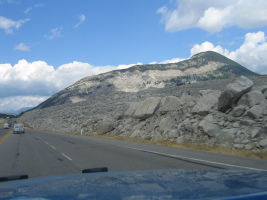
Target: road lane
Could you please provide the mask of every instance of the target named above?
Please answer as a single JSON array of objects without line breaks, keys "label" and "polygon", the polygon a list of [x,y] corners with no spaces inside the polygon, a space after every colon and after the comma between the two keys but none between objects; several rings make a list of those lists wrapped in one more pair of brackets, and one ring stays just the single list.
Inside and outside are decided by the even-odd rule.
[{"label": "road lane", "polygon": [[30,134],[26,130],[26,134],[11,134],[0,146],[0,176],[8,175],[13,174],[27,174],[31,177],[38,177],[43,176],[63,174],[67,174],[80,171],[75,166],[66,159],[63,155],[59,154],[43,142],[35,138]]},{"label": "road lane", "polygon": [[0,176],[11,174],[18,174],[23,173],[27,174],[31,177],[35,177],[66,174],[81,173],[82,169],[100,167],[108,167],[110,171],[143,170],[144,169],[164,169],[168,168],[177,169],[246,169],[250,168],[267,170],[267,161],[259,159],[212,153],[149,144],[139,143],[101,138],[40,131],[30,130],[26,130],[26,134],[16,135],[13,134],[0,145]]},{"label": "road lane", "polygon": [[1,139],[5,137],[11,129],[8,129],[0,128],[0,142],[1,140]]}]

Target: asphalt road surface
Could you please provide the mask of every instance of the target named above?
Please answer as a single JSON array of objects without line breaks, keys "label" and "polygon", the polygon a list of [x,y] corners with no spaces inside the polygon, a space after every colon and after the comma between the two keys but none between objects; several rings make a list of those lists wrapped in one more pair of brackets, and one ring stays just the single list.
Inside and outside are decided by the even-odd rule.
[{"label": "asphalt road surface", "polygon": [[104,167],[108,167],[109,171],[122,171],[152,169],[229,169],[254,170],[263,170],[267,171],[267,160],[265,160],[205,152],[164,146],[116,140],[94,137],[31,130],[26,130],[26,134],[13,134],[11,129],[1,129],[0,130],[1,135],[0,140],[5,133],[7,138],[0,143],[0,176],[4,176],[18,174],[27,174],[30,178],[35,177],[49,176],[67,174],[76,174],[87,168]]}]

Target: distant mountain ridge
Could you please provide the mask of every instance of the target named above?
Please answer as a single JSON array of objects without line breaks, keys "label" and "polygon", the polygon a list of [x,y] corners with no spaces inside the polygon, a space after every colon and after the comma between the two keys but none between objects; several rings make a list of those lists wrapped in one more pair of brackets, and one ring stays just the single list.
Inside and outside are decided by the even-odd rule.
[{"label": "distant mountain ridge", "polygon": [[18,109],[20,110],[4,110],[0,111],[2,113],[8,115],[14,115],[12,116],[18,115],[22,112],[24,112],[34,108],[35,107],[24,107],[22,108]]},{"label": "distant mountain ridge", "polygon": [[233,78],[241,75],[248,76],[258,75],[237,63],[213,51],[208,51],[206,52],[200,53],[193,56],[189,59],[176,63],[162,64],[158,64],[136,65],[126,69],[117,70],[98,75],[85,77],[72,85],[57,93],[33,109],[40,109],[52,106],[65,104],[66,103],[76,103],[89,100],[92,97],[102,95],[106,95],[112,92],[136,92],[150,88],[163,88],[167,86],[175,86],[180,85],[186,82]]}]

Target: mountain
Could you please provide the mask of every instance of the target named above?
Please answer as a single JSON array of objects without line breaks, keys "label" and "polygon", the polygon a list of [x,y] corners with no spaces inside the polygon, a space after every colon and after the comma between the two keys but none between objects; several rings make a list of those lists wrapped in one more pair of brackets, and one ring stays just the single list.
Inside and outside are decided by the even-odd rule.
[{"label": "mountain", "polygon": [[22,112],[24,112],[28,110],[35,108],[33,107],[24,107],[22,108],[18,109],[20,110],[1,110],[1,113],[5,113],[7,115],[14,115],[12,116],[17,115],[18,115]]},{"label": "mountain", "polygon": [[5,118],[10,117],[11,118],[15,118],[16,116],[10,114],[6,114],[0,113],[0,118]]},{"label": "mountain", "polygon": [[[130,68],[84,78],[54,95],[35,108],[24,113],[20,118],[25,124],[36,129],[88,134],[93,135],[107,135],[156,141],[172,141],[180,144],[184,142],[211,146],[220,146],[233,149],[240,149],[260,151],[266,152],[267,130],[267,75],[257,75],[235,62],[230,60],[219,54],[212,52],[199,53],[188,60],[172,64],[137,65]],[[219,105],[225,106],[226,114],[218,109]],[[230,104],[225,100],[232,100]],[[193,84],[182,84],[191,82]],[[220,94],[224,94],[222,99]]]},{"label": "mountain", "polygon": [[18,110],[13,113],[17,115],[18,115],[23,112],[25,112],[34,108],[35,107],[25,107],[21,108]]},{"label": "mountain", "polygon": [[151,88],[163,88],[167,86],[176,86],[188,82],[196,82],[208,80],[233,78],[241,75],[250,76],[256,75],[257,74],[222,55],[212,51],[205,52],[193,55],[190,59],[175,63],[165,64],[158,64],[136,65],[127,69],[117,70],[98,75],[85,77],[72,85],[57,93],[33,109],[40,109],[67,103],[76,103],[86,101],[93,97],[104,95],[114,92],[136,92]]}]

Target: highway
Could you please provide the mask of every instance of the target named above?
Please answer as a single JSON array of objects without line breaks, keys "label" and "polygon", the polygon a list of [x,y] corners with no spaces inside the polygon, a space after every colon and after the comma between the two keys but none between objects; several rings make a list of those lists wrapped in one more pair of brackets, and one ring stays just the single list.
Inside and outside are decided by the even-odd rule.
[{"label": "highway", "polygon": [[11,129],[6,129],[0,128],[0,139],[5,135],[10,134],[0,144],[0,176],[19,174],[27,174],[30,178],[37,177],[58,175],[67,174],[76,174],[87,168],[104,167],[108,167],[109,171],[122,171],[133,170],[156,169],[229,169],[254,170],[267,170],[267,160],[205,152],[150,144],[132,142],[95,137],[31,130],[26,129],[26,134],[13,134]]}]

